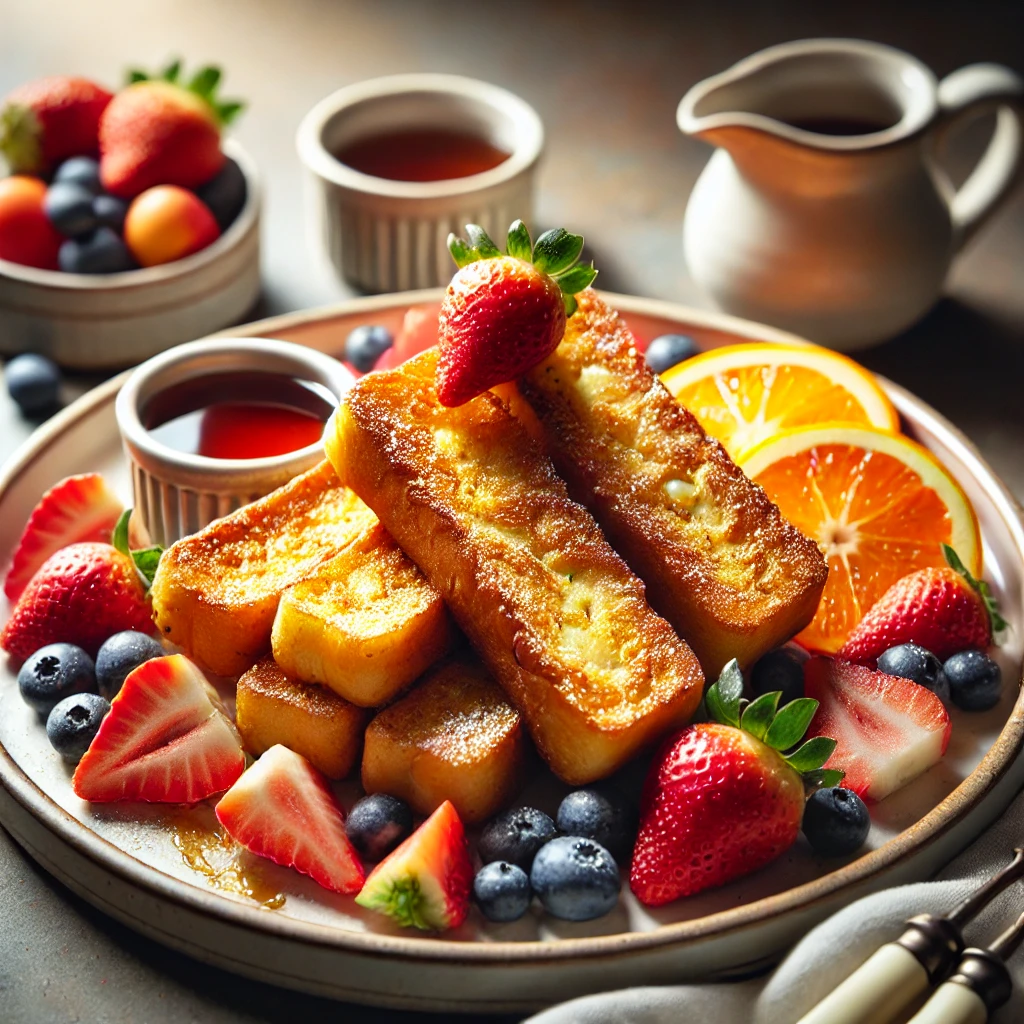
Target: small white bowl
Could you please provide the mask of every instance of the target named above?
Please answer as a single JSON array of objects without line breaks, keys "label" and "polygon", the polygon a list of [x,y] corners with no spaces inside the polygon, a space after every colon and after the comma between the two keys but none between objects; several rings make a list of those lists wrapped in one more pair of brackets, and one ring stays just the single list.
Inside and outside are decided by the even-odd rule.
[{"label": "small white bowl", "polygon": [[[116,418],[132,473],[135,509],[153,542],[165,546],[283,485],[295,476],[325,459],[322,440],[287,454],[251,459],[220,459],[182,452],[159,442],[145,425],[147,405],[159,394],[173,386],[205,376],[233,372],[267,372],[318,384],[339,400],[355,379],[342,363],[325,354],[302,345],[265,338],[210,338],[176,347],[145,362],[134,371],[120,391],[116,403]],[[245,396],[225,393],[224,400],[239,400]]]},{"label": "small white bowl", "polygon": [[[311,218],[313,234],[343,280],[367,292],[390,292],[446,285],[456,269],[445,245],[449,232],[462,233],[467,222],[480,223],[500,244],[514,219],[532,219],[534,176],[545,138],[539,115],[524,101],[505,89],[469,78],[439,74],[407,74],[368,80],[339,90],[318,103],[303,119],[297,134],[297,148],[311,183]],[[333,153],[345,144],[368,136],[412,128],[433,128],[471,132],[511,154],[491,170],[460,178],[423,182],[391,180],[364,174],[342,163]]]},{"label": "small white bowl", "polygon": [[172,263],[117,274],[89,275],[37,269],[0,259],[0,354],[13,355],[26,351],[39,352],[72,369],[110,369],[132,365],[170,347],[238,323],[255,303],[260,293],[259,253],[260,186],[255,164],[237,143],[226,139],[223,150],[237,162],[246,178],[247,194],[243,208],[222,236],[204,250]]}]

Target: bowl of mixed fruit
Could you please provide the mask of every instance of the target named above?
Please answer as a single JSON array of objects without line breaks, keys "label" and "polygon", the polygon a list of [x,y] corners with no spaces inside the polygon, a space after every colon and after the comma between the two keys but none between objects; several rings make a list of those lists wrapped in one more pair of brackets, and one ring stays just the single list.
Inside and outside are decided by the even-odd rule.
[{"label": "bowl of mixed fruit", "polygon": [[0,148],[9,172],[0,182],[0,354],[37,351],[73,368],[105,368],[132,364],[170,346],[236,323],[259,295],[259,189],[254,165],[241,148],[221,133],[242,112],[242,103],[219,98],[220,70],[210,65],[187,77],[177,61],[156,76],[130,71],[126,86],[115,92],[84,78],[55,76],[26,83],[12,91],[0,104]]}]

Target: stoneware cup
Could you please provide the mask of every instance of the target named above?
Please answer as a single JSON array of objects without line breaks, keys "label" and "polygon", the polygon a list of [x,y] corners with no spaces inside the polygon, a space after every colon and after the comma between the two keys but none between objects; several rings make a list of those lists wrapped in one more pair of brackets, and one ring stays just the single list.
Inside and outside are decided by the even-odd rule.
[{"label": "stoneware cup", "polygon": [[[153,542],[165,546],[283,485],[295,476],[319,463],[325,457],[322,441],[282,455],[251,459],[219,459],[181,452],[157,441],[145,425],[146,405],[163,390],[196,378],[234,372],[263,372],[290,377],[317,385],[339,400],[355,379],[345,366],[328,355],[298,344],[263,338],[212,338],[181,345],[147,361],[134,371],[117,396],[116,418],[132,474],[135,509]],[[244,396],[226,393],[223,400],[244,400]]]},{"label": "stoneware cup", "polygon": [[237,162],[246,177],[247,193],[245,205],[229,228],[210,246],[188,257],[167,264],[110,275],[85,275],[38,269],[0,260],[0,354],[9,356],[28,351],[43,353],[66,367],[81,370],[118,368],[133,365],[165,349],[238,323],[254,305],[260,292],[259,229],[260,189],[256,166],[240,146],[228,139],[223,150]]},{"label": "stoneware cup", "polygon": [[[520,98],[499,87],[460,76],[436,74],[408,74],[369,80],[341,89],[317,104],[305,117],[296,136],[299,155],[308,172],[311,233],[341,277],[351,285],[366,292],[387,292],[445,285],[456,270],[445,245],[449,232],[462,232],[467,221],[481,224],[495,239],[503,239],[512,220],[532,218],[534,174],[543,146],[543,128],[538,114]],[[422,182],[391,180],[362,173],[340,162],[333,153],[360,138],[416,128],[462,131],[479,136],[511,155],[491,170],[461,178]]]}]

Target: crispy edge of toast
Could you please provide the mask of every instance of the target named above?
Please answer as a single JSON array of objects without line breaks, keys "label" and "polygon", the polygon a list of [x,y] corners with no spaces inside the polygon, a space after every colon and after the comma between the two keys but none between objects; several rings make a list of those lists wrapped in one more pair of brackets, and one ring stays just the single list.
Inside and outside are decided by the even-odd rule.
[{"label": "crispy edge of toast", "polygon": [[[556,352],[521,380],[519,387],[543,428],[546,449],[577,500],[589,507],[615,547],[647,584],[650,601],[694,648],[708,677],[714,677],[730,657],[745,665],[802,629],[814,616],[828,571],[819,547],[786,521],[760,488],[747,479],[716,440],[709,439],[695,418],[674,399],[647,365],[623,319],[590,288],[579,296],[579,305]],[[587,367],[594,367],[599,379],[606,374],[617,391],[614,402],[602,402],[608,387],[592,395],[580,380]],[[711,550],[700,551],[686,536],[688,523],[704,519]],[[664,488],[670,478],[698,488],[681,500],[672,498]],[[714,553],[735,552],[734,565],[721,564]],[[730,568],[743,583],[728,581]],[[702,507],[710,500],[710,514]]]},{"label": "crispy edge of toast", "polygon": [[[321,564],[312,575],[286,589],[281,596],[272,630],[272,650],[277,663],[301,681],[325,685],[343,698],[362,707],[378,707],[390,701],[453,648],[457,634],[442,598],[401,550],[378,520],[343,550]],[[365,585],[374,579],[377,592],[368,595]],[[356,587],[350,584],[355,573],[361,576]]]},{"label": "crispy edge of toast", "polygon": [[[216,521],[194,535],[175,542],[161,557],[152,591],[155,623],[162,634],[214,673],[226,676],[239,675],[269,650],[272,625],[282,590],[313,572],[319,564],[349,544],[375,517],[351,491],[341,485],[329,463],[324,462],[260,499]],[[273,560],[273,569],[257,581],[249,563],[234,564],[231,545],[254,535],[262,540],[263,564]],[[319,537],[307,527],[327,514],[338,520],[329,537]]]},{"label": "crispy edge of toast", "polygon": [[475,656],[466,653],[447,660],[427,673],[409,693],[379,713],[366,729],[361,770],[362,786],[368,793],[385,792],[406,800],[418,814],[429,815],[446,799],[451,801],[464,821],[471,823],[484,820],[509,804],[522,785],[528,760],[529,743],[520,714],[506,698],[504,692]]},{"label": "crispy edge of toast", "polygon": [[[434,388],[436,351],[431,350],[393,370],[368,374],[348,393],[327,436],[327,451],[341,478],[366,501],[447,602],[455,618],[524,717],[538,749],[556,774],[573,785],[604,777],[692,715],[702,694],[703,676],[695,656],[645,600],[644,587],[606,541],[588,511],[571,501],[548,459],[495,395],[486,394],[454,411],[439,406]],[[502,538],[509,522],[546,546],[552,562],[602,581],[605,589],[594,596],[615,606],[617,655],[628,667],[629,685],[613,691],[560,656],[538,626],[545,591],[573,581],[573,571],[556,572],[523,547]],[[511,468],[506,481],[513,494],[496,496],[497,505],[482,506],[466,492],[454,503],[463,483],[435,434],[461,425],[467,439],[487,452],[488,463],[502,458]],[[470,460],[470,472],[487,468],[483,460]]]},{"label": "crispy edge of toast", "polygon": [[359,758],[363,735],[369,713],[345,700],[330,690],[294,679],[269,656],[262,659],[240,676],[236,689],[236,724],[247,751],[258,756],[278,742],[307,758],[313,766],[331,778],[340,779],[349,775]]}]

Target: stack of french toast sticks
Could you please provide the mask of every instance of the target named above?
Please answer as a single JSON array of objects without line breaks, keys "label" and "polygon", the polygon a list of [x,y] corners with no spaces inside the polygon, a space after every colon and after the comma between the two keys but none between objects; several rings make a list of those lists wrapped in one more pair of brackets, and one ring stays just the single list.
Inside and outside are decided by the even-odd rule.
[{"label": "stack of french toast sticks", "polygon": [[165,636],[214,673],[237,677],[237,724],[254,754],[282,742],[337,779],[351,772],[362,747],[362,786],[402,797],[424,815],[449,798],[466,821],[481,821],[514,798],[533,745],[555,774],[574,786],[599,780],[690,719],[705,684],[732,656],[747,665],[810,622],[825,583],[826,565],[816,545],[791,526],[649,371],[624,322],[596,293],[586,291],[556,351],[521,381],[451,409],[439,404],[435,390],[436,350],[429,350],[398,367],[365,375],[345,397],[327,432],[328,461],[270,495],[172,546],[162,559],[152,591],[157,622]]}]

